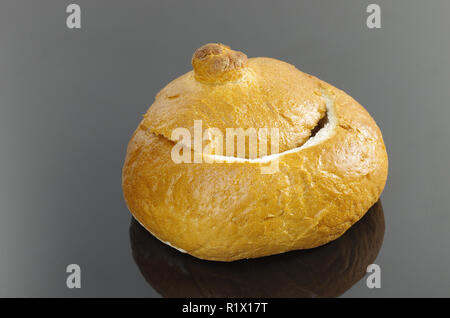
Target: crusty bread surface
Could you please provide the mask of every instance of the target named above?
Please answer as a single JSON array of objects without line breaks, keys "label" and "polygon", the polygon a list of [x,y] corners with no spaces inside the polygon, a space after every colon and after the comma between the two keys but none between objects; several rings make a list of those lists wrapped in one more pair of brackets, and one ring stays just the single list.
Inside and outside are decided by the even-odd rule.
[{"label": "crusty bread surface", "polygon": [[[388,169],[388,158],[380,130],[373,119],[361,105],[344,92],[284,62],[268,58],[249,58],[220,44],[208,44],[197,50],[192,59],[194,70],[174,80],[160,91],[130,140],[122,173],[123,192],[128,208],[136,219],[159,240],[201,259],[224,261],[258,257],[320,246],[339,237],[377,201],[385,185]],[[194,120],[202,120],[202,129],[217,128],[224,131],[228,128],[279,128],[279,150],[264,157],[251,158],[234,154],[221,162],[175,163],[171,157],[172,148],[179,141],[172,138],[173,130],[180,127],[193,131]],[[277,172],[262,174],[262,168],[277,159]],[[316,133],[315,129],[325,118],[327,123]],[[204,159],[212,154],[203,153]]]}]

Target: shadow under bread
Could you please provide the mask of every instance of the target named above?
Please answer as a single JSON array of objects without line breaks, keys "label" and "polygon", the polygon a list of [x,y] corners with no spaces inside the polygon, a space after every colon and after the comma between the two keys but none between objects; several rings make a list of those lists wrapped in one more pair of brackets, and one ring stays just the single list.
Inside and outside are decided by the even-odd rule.
[{"label": "shadow under bread", "polygon": [[293,251],[255,259],[249,259],[230,262],[218,262],[201,260],[180,252],[161,242],[150,234],[132,217],[130,228],[130,238],[133,257],[146,281],[163,297],[327,297],[337,297],[349,289],[365,275],[367,266],[374,262],[382,245],[385,230],[384,215],[381,202],[377,201],[369,210],[364,217],[349,229],[346,233],[336,240],[315,249]]}]

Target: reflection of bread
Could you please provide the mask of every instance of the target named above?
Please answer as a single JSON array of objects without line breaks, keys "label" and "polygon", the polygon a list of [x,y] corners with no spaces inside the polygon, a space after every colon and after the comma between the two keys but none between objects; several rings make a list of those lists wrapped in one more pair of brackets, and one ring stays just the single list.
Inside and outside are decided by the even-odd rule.
[{"label": "reflection of bread", "polygon": [[[128,147],[123,172],[123,189],[126,202],[134,217],[159,239],[198,258],[225,261],[257,257],[319,246],[337,238],[364,215],[368,208],[378,200],[387,178],[387,155],[380,131],[372,118],[356,101],[342,91],[283,62],[267,58],[247,59],[244,54],[233,51],[223,45],[211,44],[199,49],[193,56],[194,70],[169,83],[158,95],[132,137]],[[192,130],[194,120],[202,120],[203,129],[215,127],[223,131],[227,128],[278,128],[280,137],[279,153],[257,159],[226,157],[224,163],[174,163],[171,158],[171,151],[177,140],[171,140],[171,132],[180,126]],[[271,174],[261,173],[263,167],[277,158],[279,170]]]},{"label": "reflection of bread", "polygon": [[164,297],[335,297],[341,295],[365,275],[367,266],[374,261],[382,244],[384,233],[384,219],[381,205],[378,201],[365,216],[340,238],[331,243],[315,249],[291,252],[259,259],[243,260],[230,263],[207,262],[176,251],[154,238],[132,218],[130,236],[134,259],[146,280]]},{"label": "reflection of bread", "polygon": [[[193,132],[193,120],[202,120],[203,128],[218,128],[225,133],[226,128],[280,128],[280,151],[285,151],[301,145],[310,137],[311,131],[325,114],[326,108],[325,101],[321,97],[323,88],[320,81],[298,70],[290,64],[270,58],[258,58],[248,59],[243,53],[230,50],[226,47],[217,45],[206,45],[195,52],[192,61],[194,70],[176,79],[159,92],[154,103],[145,116],[141,125],[153,133],[170,139],[172,131],[179,127],[189,128]],[[218,51],[211,52],[211,47]],[[218,55],[205,55],[216,53]]]}]

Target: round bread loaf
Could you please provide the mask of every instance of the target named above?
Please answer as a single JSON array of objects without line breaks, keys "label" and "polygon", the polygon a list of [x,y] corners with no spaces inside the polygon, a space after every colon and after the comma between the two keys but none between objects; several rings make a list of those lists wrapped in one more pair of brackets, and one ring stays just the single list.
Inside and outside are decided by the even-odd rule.
[{"label": "round bread loaf", "polygon": [[[259,257],[299,249],[313,248],[338,238],[378,200],[387,179],[388,159],[381,133],[375,122],[363,107],[346,93],[284,62],[268,58],[248,58],[243,54],[221,44],[207,44],[196,51],[192,59],[193,70],[173,81],[160,91],[130,140],[122,174],[122,186],[127,205],[136,220],[160,240],[182,251],[202,259],[224,261]],[[244,152],[239,146],[227,148],[221,138],[210,138],[211,131],[225,134],[231,128],[257,132],[257,151],[251,151],[250,133],[245,137]],[[201,140],[208,146],[199,145],[196,135],[200,128]],[[184,160],[173,159],[180,149]],[[277,132],[270,139],[264,130]],[[173,133],[183,129],[185,137]]]}]

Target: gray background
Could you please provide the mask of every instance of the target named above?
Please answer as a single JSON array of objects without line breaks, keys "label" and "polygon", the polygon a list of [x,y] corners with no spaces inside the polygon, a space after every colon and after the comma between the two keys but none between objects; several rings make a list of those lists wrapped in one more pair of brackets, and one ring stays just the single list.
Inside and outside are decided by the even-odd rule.
[{"label": "gray background", "polygon": [[[344,90],[362,103],[375,119],[383,132],[390,159],[389,178],[382,197],[386,223],[384,243],[376,262],[382,269],[382,289],[368,290],[363,279],[343,295],[360,297],[423,296],[450,296],[450,217],[449,213],[450,113],[450,38],[449,1],[331,1],[75,1],[82,6],[82,30],[68,30],[65,25],[67,1],[0,1],[0,296],[159,296],[142,278],[132,258],[128,233],[130,217],[121,194],[121,171],[126,145],[141,116],[151,104],[156,93],[167,83],[190,69],[190,57],[196,48],[208,42],[222,42],[251,56],[267,56],[282,59]],[[382,30],[368,30],[365,24],[367,5],[372,2],[380,4],[382,11]],[[65,266],[76,262],[82,266],[82,289],[67,290]]]}]

